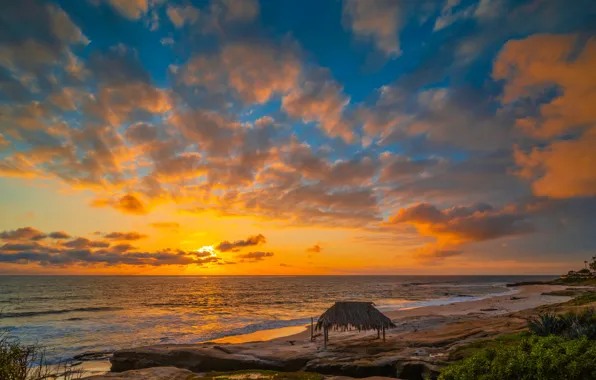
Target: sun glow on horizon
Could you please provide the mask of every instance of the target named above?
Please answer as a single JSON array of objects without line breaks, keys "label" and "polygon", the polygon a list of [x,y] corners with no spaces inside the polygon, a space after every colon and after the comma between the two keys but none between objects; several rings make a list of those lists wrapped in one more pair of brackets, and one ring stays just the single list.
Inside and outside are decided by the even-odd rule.
[{"label": "sun glow on horizon", "polygon": [[217,255],[213,246],[204,246],[197,250],[197,252],[202,253],[209,253],[211,257],[216,257]]}]

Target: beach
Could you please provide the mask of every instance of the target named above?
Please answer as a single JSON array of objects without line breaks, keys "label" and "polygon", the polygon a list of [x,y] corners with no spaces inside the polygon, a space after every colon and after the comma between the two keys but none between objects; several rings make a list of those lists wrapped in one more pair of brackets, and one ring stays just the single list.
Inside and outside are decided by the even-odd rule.
[{"label": "beach", "polygon": [[[439,358],[445,354],[445,347],[436,342],[450,342],[449,347],[467,342],[500,334],[519,331],[525,328],[525,316],[532,314],[535,308],[567,301],[572,297],[546,295],[542,293],[565,290],[567,286],[551,285],[530,285],[512,288],[507,295],[492,296],[476,300],[390,311],[384,313],[396,323],[396,328],[387,331],[387,341],[384,345],[378,340],[376,331],[361,332],[355,331],[330,331],[329,350],[333,357],[327,356],[325,360],[343,362],[351,360],[362,364],[369,361],[371,347],[380,352],[389,352],[393,357],[397,351],[403,356],[416,356],[418,361],[424,358]],[[299,357],[310,357],[314,354],[320,353],[322,344],[320,335],[311,343],[309,324],[275,329],[268,329],[246,334],[226,337],[199,344],[189,345],[160,345],[147,347],[150,351],[154,347],[164,350],[200,350],[201,355],[221,355],[220,348],[240,356],[263,357],[282,362]],[[83,363],[87,375],[96,374],[109,370],[109,362],[105,359],[100,361],[92,361]],[[324,372],[330,370],[313,357],[311,361],[311,370]],[[142,348],[132,348],[124,352],[144,352]],[[405,342],[417,342],[414,350]],[[373,373],[383,370],[369,369]],[[229,364],[232,368],[240,362]],[[127,368],[120,367],[115,369],[122,370]],[[376,363],[370,367],[379,367]],[[379,361],[377,356],[373,362]]]}]

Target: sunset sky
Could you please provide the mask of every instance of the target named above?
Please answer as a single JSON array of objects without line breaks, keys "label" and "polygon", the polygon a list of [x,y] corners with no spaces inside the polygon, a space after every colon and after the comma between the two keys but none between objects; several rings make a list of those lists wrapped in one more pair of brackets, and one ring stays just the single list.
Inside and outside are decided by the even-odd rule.
[{"label": "sunset sky", "polygon": [[79,0],[50,1],[0,1],[0,274],[494,274],[557,274],[581,267],[596,252],[596,0],[456,0],[438,1],[342,0]]}]

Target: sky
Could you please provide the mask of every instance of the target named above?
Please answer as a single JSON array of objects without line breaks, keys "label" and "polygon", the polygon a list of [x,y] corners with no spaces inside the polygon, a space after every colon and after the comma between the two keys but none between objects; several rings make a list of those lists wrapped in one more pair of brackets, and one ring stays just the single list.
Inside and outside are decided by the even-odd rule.
[{"label": "sky", "polygon": [[402,1],[382,0],[97,0],[57,1],[0,1],[0,274],[278,275],[417,274],[558,274],[582,267],[596,252],[596,3],[592,0],[473,0]]}]

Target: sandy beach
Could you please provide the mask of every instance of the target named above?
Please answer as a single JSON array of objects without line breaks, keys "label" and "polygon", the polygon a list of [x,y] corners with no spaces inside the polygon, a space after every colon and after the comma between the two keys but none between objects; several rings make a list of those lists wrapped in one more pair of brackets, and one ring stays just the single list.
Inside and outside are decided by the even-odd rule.
[{"label": "sandy beach", "polygon": [[[458,337],[461,332],[461,323],[465,322],[472,331],[483,325],[483,321],[490,318],[494,322],[500,318],[493,318],[538,307],[568,301],[571,297],[546,295],[542,294],[566,289],[566,286],[548,285],[531,285],[512,288],[511,293],[477,300],[459,302],[436,306],[428,306],[384,312],[397,324],[397,328],[387,331],[387,343],[412,339],[410,334],[440,334]],[[197,347],[216,344],[237,349],[283,356],[284,350],[294,354],[302,352],[317,351],[321,344],[320,339],[310,342],[310,325],[258,331],[252,333],[227,337],[196,345]],[[373,331],[366,332],[350,331],[343,332],[333,331],[330,335],[330,349],[340,350],[347,346],[357,346],[363,343],[370,344],[371,340],[375,340],[377,334]],[[86,375],[97,375],[109,371],[110,363],[106,360],[99,361],[83,361],[80,365]],[[496,332],[501,326],[493,323],[493,327],[486,325],[487,331],[491,328]],[[512,329],[523,326],[523,322],[512,325]]]}]

